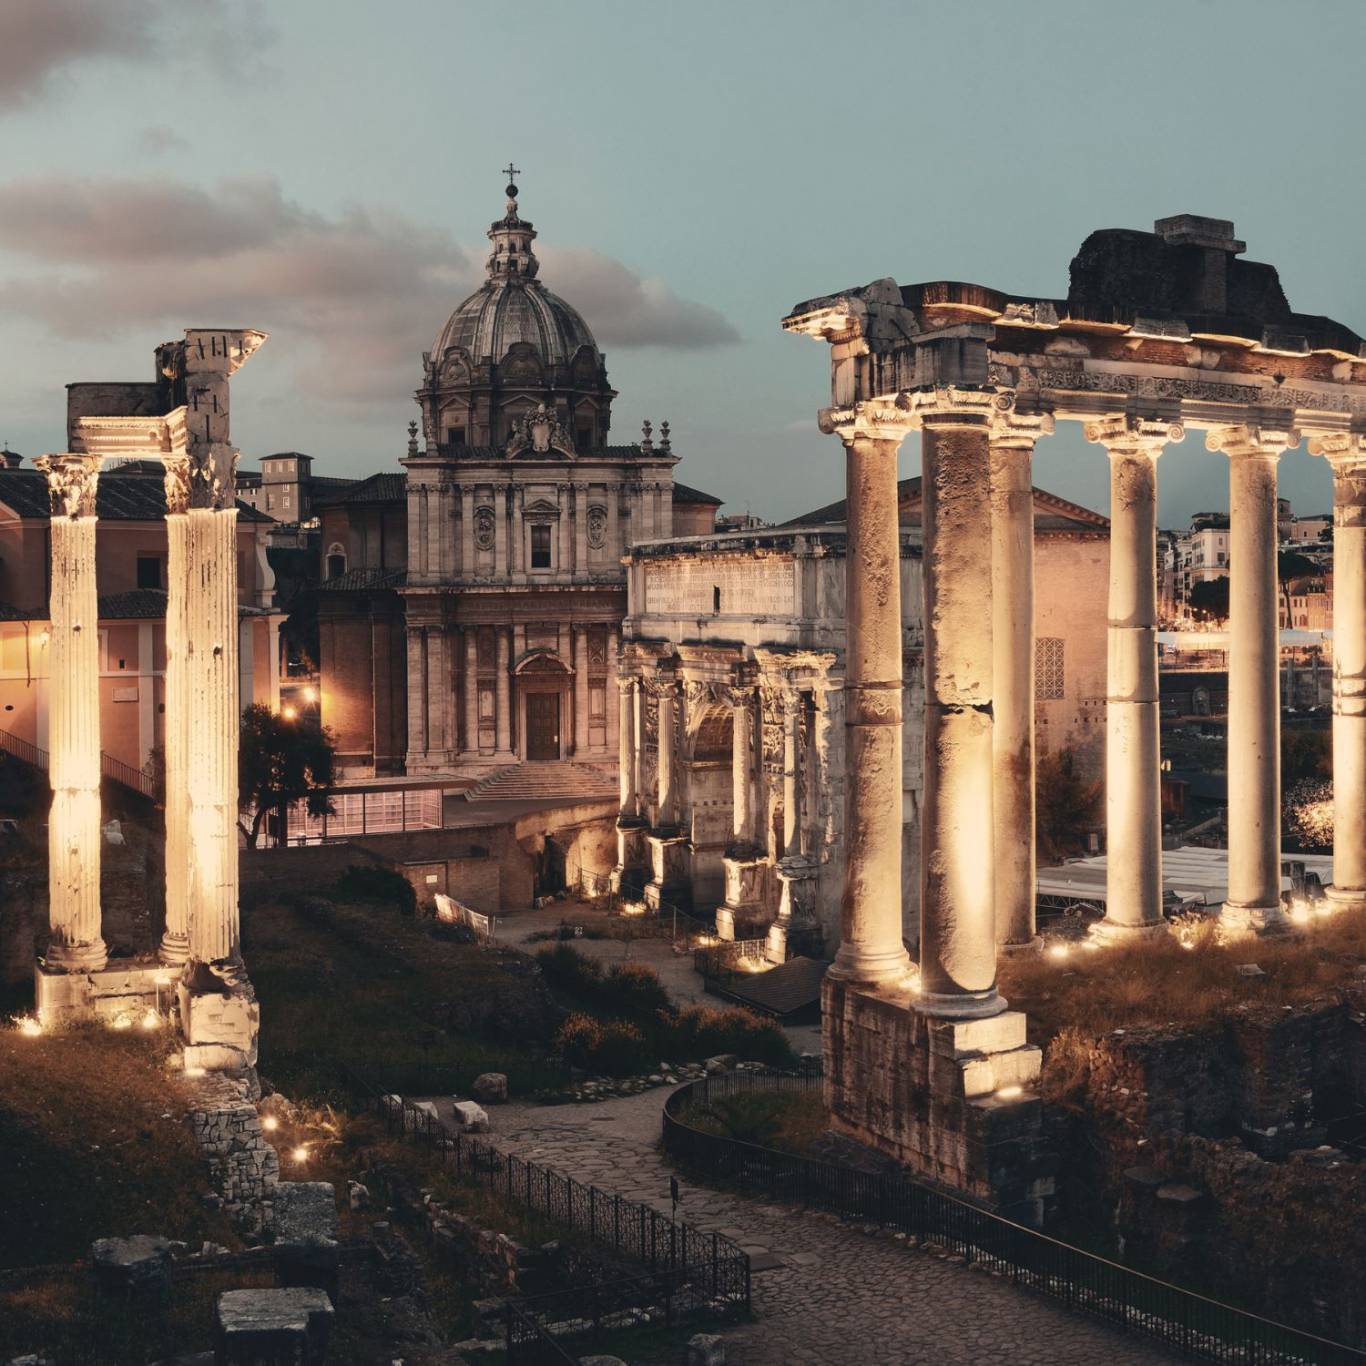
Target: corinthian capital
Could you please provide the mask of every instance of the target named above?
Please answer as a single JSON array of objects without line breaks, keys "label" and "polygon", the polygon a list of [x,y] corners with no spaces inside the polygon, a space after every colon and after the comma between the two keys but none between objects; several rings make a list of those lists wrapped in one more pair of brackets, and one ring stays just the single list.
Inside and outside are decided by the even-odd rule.
[{"label": "corinthian capital", "polygon": [[100,456],[64,453],[46,455],[35,459],[35,466],[46,475],[50,495],[52,516],[73,519],[95,516]]},{"label": "corinthian capital", "polygon": [[1004,410],[997,409],[993,413],[991,425],[991,439],[993,446],[1009,446],[1031,450],[1040,436],[1052,435],[1056,428],[1055,417],[1050,413],[1025,414],[1017,413],[1012,407]]},{"label": "corinthian capital", "polygon": [[1211,451],[1221,451],[1232,458],[1251,457],[1275,459],[1284,451],[1298,447],[1301,435],[1287,421],[1283,423],[1252,424],[1246,423],[1212,428],[1206,434],[1206,448]]},{"label": "corinthian capital", "polygon": [[1184,439],[1185,431],[1181,422],[1145,417],[1130,413],[1121,413],[1084,424],[1084,434],[1088,441],[1104,445],[1111,454],[1147,455],[1154,458],[1160,455],[1164,445],[1178,443]]},{"label": "corinthian capital", "polygon": [[189,488],[188,505],[192,508],[218,511],[234,509],[236,504],[235,472],[240,451],[220,441],[199,445],[192,445],[186,455]]},{"label": "corinthian capital", "polygon": [[190,506],[191,481],[190,472],[190,458],[187,452],[180,451],[168,454],[163,459],[163,479],[168,515],[184,514]]},{"label": "corinthian capital", "polygon": [[916,424],[897,404],[885,401],[857,402],[850,407],[822,409],[818,415],[818,427],[824,433],[837,435],[846,446],[860,440],[901,442]]}]

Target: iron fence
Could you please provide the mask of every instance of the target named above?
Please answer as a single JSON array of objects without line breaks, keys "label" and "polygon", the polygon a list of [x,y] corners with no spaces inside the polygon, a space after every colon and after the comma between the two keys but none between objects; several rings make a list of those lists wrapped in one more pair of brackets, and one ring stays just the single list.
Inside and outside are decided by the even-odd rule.
[{"label": "iron fence", "polygon": [[758,962],[767,965],[768,940],[761,938],[753,939],[735,940],[697,947],[694,951],[694,970],[707,982],[728,977],[742,970],[740,964],[748,962]]},{"label": "iron fence", "polygon": [[502,1151],[470,1135],[450,1133],[434,1114],[396,1096],[379,1096],[375,1105],[391,1133],[400,1132],[432,1148],[455,1174],[585,1237],[593,1243],[642,1263],[653,1274],[668,1274],[719,1312],[746,1312],[750,1304],[750,1270],[748,1254],[728,1238],[676,1221],[645,1204],[588,1186],[552,1169]]},{"label": "iron fence", "polygon": [[1021,1286],[1203,1360],[1239,1366],[1335,1366],[1366,1362],[1366,1352],[1314,1336],[1148,1276],[1022,1226],[907,1176],[868,1173],[702,1131],[687,1122],[688,1112],[717,1098],[753,1090],[810,1090],[822,1085],[819,1071],[800,1073],[737,1072],[710,1077],[675,1090],[664,1106],[663,1137],[665,1151],[680,1162],[692,1162],[748,1192],[896,1229],[918,1240],[933,1243]]}]

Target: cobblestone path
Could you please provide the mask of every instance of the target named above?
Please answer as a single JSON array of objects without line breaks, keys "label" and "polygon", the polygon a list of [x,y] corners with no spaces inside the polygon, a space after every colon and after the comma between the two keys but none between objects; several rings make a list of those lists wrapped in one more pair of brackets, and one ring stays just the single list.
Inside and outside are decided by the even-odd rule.
[{"label": "cobblestone path", "polygon": [[[885,1234],[870,1235],[831,1217],[683,1183],[682,1217],[706,1230],[715,1229],[746,1247],[756,1263],[752,1292],[757,1322],[725,1330],[727,1360],[735,1366],[786,1366],[790,1363],[865,1363],[869,1366],[955,1366],[997,1361],[1015,1366],[1126,1366],[1180,1359],[1139,1340],[1062,1309],[995,1278],[905,1247]],[[668,1210],[670,1168],[657,1150],[664,1090],[597,1104],[539,1107],[516,1105],[492,1108],[493,1138],[501,1148],[551,1166],[588,1184]]]}]

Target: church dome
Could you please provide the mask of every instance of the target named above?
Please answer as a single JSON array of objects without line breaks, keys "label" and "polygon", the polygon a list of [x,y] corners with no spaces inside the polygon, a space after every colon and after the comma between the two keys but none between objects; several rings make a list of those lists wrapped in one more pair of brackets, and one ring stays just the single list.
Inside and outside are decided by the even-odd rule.
[{"label": "church dome", "polygon": [[472,362],[500,364],[516,344],[527,344],[546,367],[567,366],[585,345],[597,353],[596,341],[580,313],[536,279],[539,264],[530,245],[536,234],[531,223],[518,217],[515,185],[509,185],[506,217],[492,224],[487,234],[494,245],[487,262],[488,280],[455,309],[438,335],[430,354],[437,363],[454,347],[464,351]]}]

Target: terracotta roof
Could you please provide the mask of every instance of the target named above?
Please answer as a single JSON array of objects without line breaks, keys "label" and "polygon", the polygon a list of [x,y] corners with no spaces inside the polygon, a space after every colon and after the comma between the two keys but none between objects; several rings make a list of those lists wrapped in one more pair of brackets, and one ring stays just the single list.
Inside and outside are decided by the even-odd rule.
[{"label": "terracotta roof", "polygon": [[378,568],[356,568],[324,581],[317,586],[319,591],[338,592],[365,591],[402,588],[406,582],[406,571],[402,570]]},{"label": "terracotta roof", "polygon": [[[1036,487],[1034,493],[1036,531],[1108,532],[1109,522],[1105,516]],[[915,476],[898,482],[898,495],[902,525],[920,526],[921,477]],[[842,524],[846,521],[846,501],[840,500],[783,523],[785,527],[809,525]]]},{"label": "terracotta roof", "polygon": [[139,589],[122,593],[99,596],[99,616],[101,620],[159,619],[166,616],[167,594],[165,590]]},{"label": "terracotta roof", "polygon": [[[159,521],[166,517],[165,486],[158,475],[141,473],[129,474],[116,470],[101,475],[97,487],[97,516],[102,520]],[[44,474],[35,469],[0,469],[0,504],[7,506],[20,518],[48,520],[50,505]],[[269,522],[274,520],[239,500],[237,506],[240,521]]]},{"label": "terracotta roof", "polygon": [[314,508],[344,504],[383,502],[402,502],[405,498],[405,475],[397,472],[380,472],[358,481],[349,481],[347,487],[326,497],[313,499]]},{"label": "terracotta roof", "polygon": [[704,492],[675,481],[672,486],[673,493],[672,501],[677,504],[692,504],[722,506],[723,500]]}]

